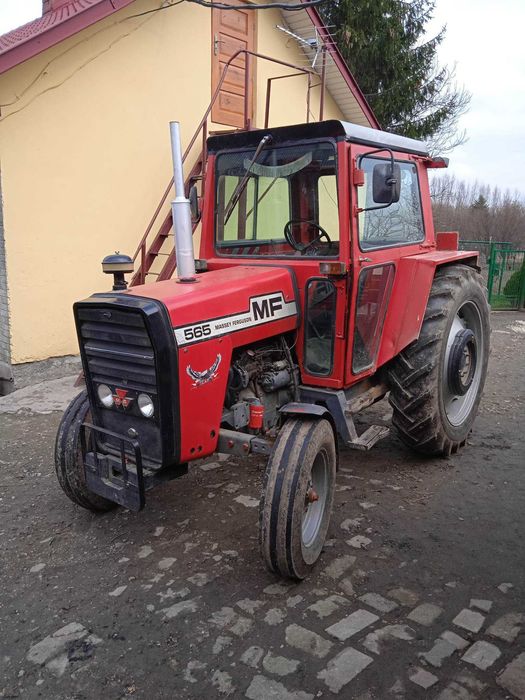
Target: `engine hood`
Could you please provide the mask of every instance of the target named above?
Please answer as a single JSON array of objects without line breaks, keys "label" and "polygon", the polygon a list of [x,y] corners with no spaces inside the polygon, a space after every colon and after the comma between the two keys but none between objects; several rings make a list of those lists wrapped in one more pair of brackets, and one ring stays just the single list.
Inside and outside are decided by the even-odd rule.
[{"label": "engine hood", "polygon": [[294,329],[299,325],[299,303],[293,272],[283,267],[241,265],[199,274],[195,283],[181,283],[174,279],[147,285],[133,287],[126,294],[155,299],[162,302],[167,309],[178,346],[184,346],[230,334],[233,348]]}]

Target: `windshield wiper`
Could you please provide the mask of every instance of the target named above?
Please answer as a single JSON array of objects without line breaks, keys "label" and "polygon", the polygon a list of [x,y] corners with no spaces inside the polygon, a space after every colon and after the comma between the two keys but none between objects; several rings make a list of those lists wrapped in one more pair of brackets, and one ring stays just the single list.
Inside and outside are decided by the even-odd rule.
[{"label": "windshield wiper", "polygon": [[236,187],[226,207],[224,217],[223,225],[226,225],[235,207],[238,203],[241,196],[246,187],[250,177],[250,169],[254,164],[265,146],[272,141],[272,136],[268,134],[263,137],[258,145],[253,157],[244,175]]}]

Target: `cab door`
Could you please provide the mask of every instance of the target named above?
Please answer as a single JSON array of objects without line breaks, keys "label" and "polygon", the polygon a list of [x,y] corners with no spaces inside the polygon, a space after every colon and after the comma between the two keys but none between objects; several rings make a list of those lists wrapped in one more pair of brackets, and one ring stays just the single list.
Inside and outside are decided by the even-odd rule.
[{"label": "cab door", "polygon": [[[355,146],[352,155],[352,193],[353,202],[351,224],[352,233],[351,247],[353,275],[351,284],[349,325],[345,380],[345,384],[349,385],[375,372],[377,368],[377,360],[390,301],[395,288],[397,268],[400,258],[421,252],[421,245],[425,239],[425,234],[419,184],[417,159],[410,155]],[[400,193],[398,201],[387,206],[374,201],[374,167],[391,162],[392,157],[399,168]]]},{"label": "cab door", "polygon": [[[344,387],[347,340],[348,306],[349,230],[348,201],[349,179],[349,146],[341,140],[337,145],[338,170],[323,172],[316,180],[312,189],[314,205],[311,211],[304,211],[301,216],[315,220],[329,234],[334,250],[338,252],[337,261],[332,257],[318,258],[312,270],[303,277],[301,267],[296,267],[299,285],[303,287],[303,338],[297,349],[301,365],[303,382],[309,385],[337,389]],[[297,198],[305,207],[305,198],[301,194],[303,186]]]}]

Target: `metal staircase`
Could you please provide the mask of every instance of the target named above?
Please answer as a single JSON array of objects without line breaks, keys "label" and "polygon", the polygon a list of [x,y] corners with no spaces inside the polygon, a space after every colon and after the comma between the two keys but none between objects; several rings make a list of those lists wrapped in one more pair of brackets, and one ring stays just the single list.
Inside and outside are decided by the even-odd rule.
[{"label": "metal staircase", "polygon": [[[274,63],[295,70],[292,74],[268,78],[266,95],[265,128],[268,127],[270,108],[271,85],[273,80],[297,76],[301,74],[307,75],[306,122],[310,122],[310,94],[313,87],[320,87],[321,91],[320,99],[319,122],[323,119],[325,80],[325,47],[323,47],[321,76],[314,69],[297,65],[244,49],[235,52],[226,63],[211,100],[199,125],[188,145],[182,159],[184,164],[200,134],[202,139],[202,147],[194,165],[185,181],[185,193],[187,197],[190,188],[195,182],[201,181],[200,201],[204,199],[204,190],[206,159],[206,147],[208,120],[213,106],[219,95],[223,83],[232,64],[239,56],[244,55],[245,63],[245,92],[247,96],[252,64],[256,58]],[[176,259],[174,245],[168,246],[168,241],[173,226],[171,210],[166,214],[158,225],[158,220],[165,206],[173,187],[173,179],[171,179],[132,258],[135,263],[136,271],[131,279],[130,286],[135,286],[151,281],[170,280],[176,268]],[[248,112],[248,103],[245,99],[244,130],[252,128]],[[320,83],[313,85],[313,76],[320,78]],[[195,221],[192,226],[194,233],[199,222]],[[164,263],[160,265],[158,261],[165,257]]]},{"label": "metal staircase", "polygon": [[[173,226],[171,209],[162,221],[150,243],[148,241],[161,211],[173,187],[173,179],[171,179],[133,257],[134,262],[139,261],[139,265],[130,282],[130,287],[146,283],[150,275],[157,281],[170,279],[176,268],[175,246],[171,246],[168,253],[163,251],[164,245],[171,234]],[[191,186],[200,180],[204,183],[203,177],[204,159],[202,151],[185,182],[185,195],[187,196]],[[161,256],[166,258],[159,271],[153,271],[152,266]],[[200,222],[192,222],[194,232]],[[201,189],[201,200],[204,192]]]}]

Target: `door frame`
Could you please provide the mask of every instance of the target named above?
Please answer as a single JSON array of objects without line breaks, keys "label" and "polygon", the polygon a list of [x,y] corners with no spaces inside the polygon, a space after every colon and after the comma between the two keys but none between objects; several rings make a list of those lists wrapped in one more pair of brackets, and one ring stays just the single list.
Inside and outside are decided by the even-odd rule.
[{"label": "door frame", "polygon": [[[351,213],[351,256],[353,272],[348,300],[349,306],[348,333],[347,353],[345,365],[345,385],[349,386],[376,372],[382,345],[385,341],[384,330],[387,324],[392,299],[396,293],[396,288],[399,282],[399,263],[402,258],[421,253],[433,228],[429,228],[429,224],[422,199],[423,189],[425,184],[421,176],[421,170],[420,159],[410,154],[393,151],[395,160],[414,163],[417,170],[424,237],[419,241],[406,243],[401,245],[364,250],[360,248],[359,231],[358,188],[365,185],[355,181],[355,171],[358,157],[377,149],[373,147],[352,144],[350,159],[351,181],[350,191]],[[359,372],[353,373],[353,350],[357,311],[357,300],[360,276],[365,269],[381,266],[389,264],[393,264],[394,276],[381,325],[380,335],[373,364],[369,367]],[[381,160],[381,155],[377,153],[377,158]]]},{"label": "door frame", "polygon": [[[241,125],[228,123],[227,119],[218,115],[220,91],[211,111],[211,119],[212,123],[233,128],[245,127],[249,129],[256,121],[257,71],[255,56],[245,55],[244,59],[240,57],[231,64],[232,69],[241,67],[240,63],[244,62],[244,70],[249,72],[249,115],[242,114],[244,123]],[[217,36],[220,23],[219,18],[221,12],[235,12],[231,10],[222,10],[218,9],[211,9],[211,94],[212,98],[222,73],[217,47]],[[247,44],[250,51],[257,52],[258,27],[257,10],[250,10],[249,15],[252,21],[252,45]],[[246,0],[234,0],[231,4],[239,5],[240,10],[245,5],[254,4]]]}]

